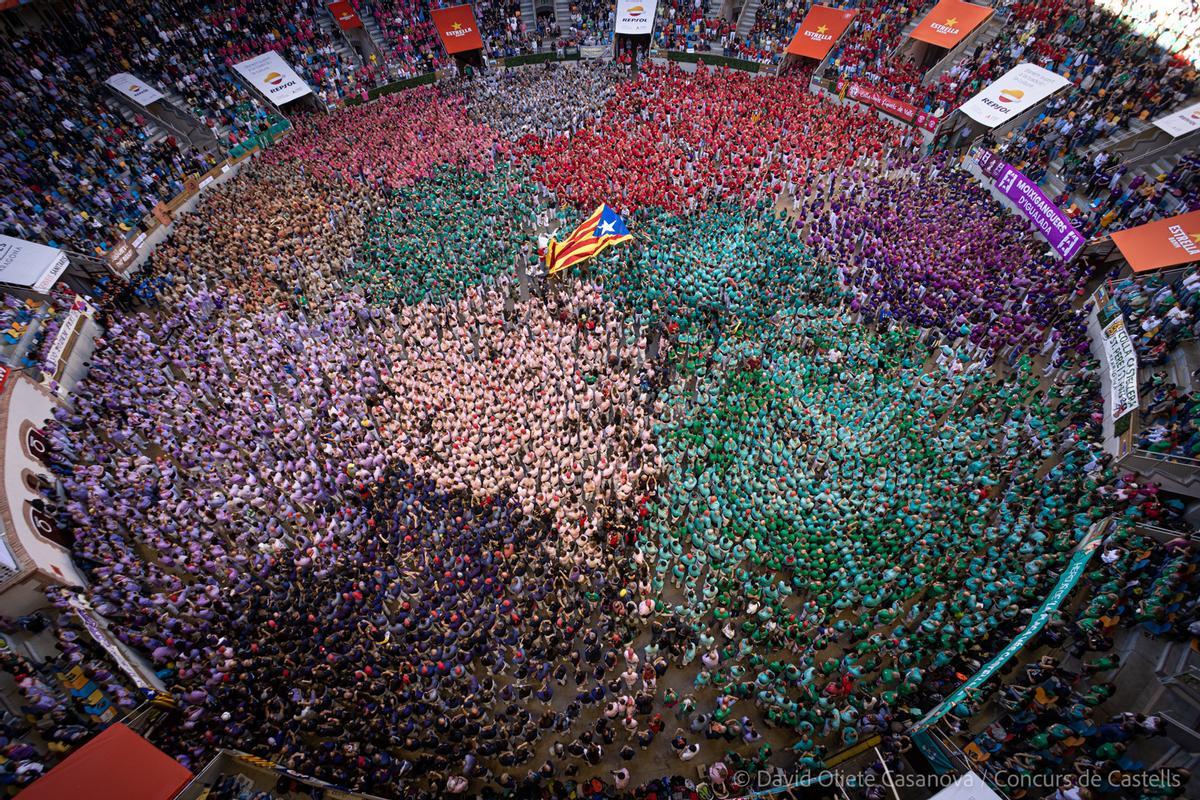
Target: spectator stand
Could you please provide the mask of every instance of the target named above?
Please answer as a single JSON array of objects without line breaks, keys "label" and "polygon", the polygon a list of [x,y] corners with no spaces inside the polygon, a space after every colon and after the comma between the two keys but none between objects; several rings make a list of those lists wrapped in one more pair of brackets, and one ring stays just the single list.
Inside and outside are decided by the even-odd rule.
[{"label": "spectator stand", "polygon": [[1116,420],[1105,414],[1105,450],[1117,458],[1120,467],[1158,482],[1163,488],[1191,498],[1200,498],[1200,398],[1196,397],[1200,382],[1200,322],[1200,277],[1196,264],[1136,275],[1107,239],[1091,245],[1085,256],[1115,264],[1110,277],[1093,293],[1089,332],[1093,352],[1099,361],[1102,388],[1108,409],[1114,402],[1114,368],[1103,345],[1106,328],[1117,318],[1123,319],[1131,347],[1136,355],[1136,409]]},{"label": "spectator stand", "polygon": [[143,115],[150,118],[160,127],[171,132],[193,149],[214,154],[221,149],[214,132],[200,120],[183,108],[174,105],[156,85],[128,73],[118,73],[109,77],[104,83],[115,103],[126,111],[127,116]]}]

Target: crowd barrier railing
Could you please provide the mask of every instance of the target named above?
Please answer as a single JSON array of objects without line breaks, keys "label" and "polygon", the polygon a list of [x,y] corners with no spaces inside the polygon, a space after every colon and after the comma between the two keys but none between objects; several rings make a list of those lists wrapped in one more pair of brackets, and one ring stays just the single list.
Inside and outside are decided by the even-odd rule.
[{"label": "crowd barrier railing", "polygon": [[216,179],[229,172],[231,168],[257,153],[268,148],[291,133],[291,123],[286,120],[278,120],[266,130],[233,147],[225,158],[206,172],[187,176],[184,180],[184,190],[168,200],[159,202],[141,222],[141,229],[132,233],[125,234],[102,256],[109,267],[116,275],[125,276],[141,255],[143,246],[159,229],[172,223],[174,214]]},{"label": "crowd barrier railing", "polygon": [[685,63],[693,63],[702,62],[708,66],[715,66],[755,73],[762,71],[770,66],[760,62],[726,56],[713,52],[688,52],[672,50],[666,50],[650,54],[664,57],[669,61]]},{"label": "crowd barrier railing", "polygon": [[492,63],[505,68],[558,61],[580,61],[582,56],[579,48],[566,48],[562,51],[553,50],[495,59]]}]

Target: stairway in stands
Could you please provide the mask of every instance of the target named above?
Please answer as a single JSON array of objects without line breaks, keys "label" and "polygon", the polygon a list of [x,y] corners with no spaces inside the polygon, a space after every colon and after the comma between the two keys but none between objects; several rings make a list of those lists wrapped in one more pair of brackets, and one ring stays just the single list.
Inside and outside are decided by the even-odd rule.
[{"label": "stairway in stands", "polygon": [[350,45],[340,28],[337,24],[327,6],[322,6],[322,11],[315,13],[315,20],[325,36],[329,38],[340,57],[342,64],[348,67],[362,64],[362,60]]},{"label": "stairway in stands", "polygon": [[561,31],[566,32],[571,28],[571,19],[570,4],[569,0],[554,0],[555,19]]},{"label": "stairway in stands", "polygon": [[375,18],[365,8],[359,9],[359,16],[363,23],[364,29],[373,42],[377,51],[384,56],[385,61],[391,63],[391,57],[392,49]]},{"label": "stairway in stands", "polygon": [[738,41],[745,41],[756,20],[757,12],[762,0],[746,0],[739,16],[736,32]]}]

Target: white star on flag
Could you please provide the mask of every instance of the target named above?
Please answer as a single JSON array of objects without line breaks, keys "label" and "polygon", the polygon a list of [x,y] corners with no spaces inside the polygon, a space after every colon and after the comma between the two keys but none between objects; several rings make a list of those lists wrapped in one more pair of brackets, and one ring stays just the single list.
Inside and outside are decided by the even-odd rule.
[{"label": "white star on flag", "polygon": [[612,235],[615,231],[615,223],[612,221],[605,221],[601,223],[598,231],[599,235]]}]

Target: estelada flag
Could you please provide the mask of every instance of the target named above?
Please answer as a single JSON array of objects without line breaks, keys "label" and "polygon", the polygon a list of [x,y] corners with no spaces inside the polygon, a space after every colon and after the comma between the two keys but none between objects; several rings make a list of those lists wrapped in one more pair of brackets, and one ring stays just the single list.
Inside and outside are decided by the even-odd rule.
[{"label": "estelada flag", "polygon": [[557,242],[552,238],[547,245],[546,260],[548,274],[553,274],[597,255],[610,246],[624,242],[633,237],[620,217],[606,204],[602,204],[562,242]]},{"label": "estelada flag", "polygon": [[452,54],[482,48],[483,44],[479,29],[471,5],[464,5],[432,10],[432,18],[447,53]]},{"label": "estelada flag", "polygon": [[958,0],[941,0],[918,25],[909,37],[951,50],[975,29],[989,19],[993,12],[991,8],[976,5]]},{"label": "estelada flag", "polygon": [[836,9],[815,4],[807,15],[787,47],[786,53],[811,58],[819,61],[824,59],[851,23],[858,10]]},{"label": "estelada flag", "polygon": [[1200,260],[1200,211],[1194,211],[1110,234],[1112,239],[1135,272],[1141,272],[1188,263]]}]

